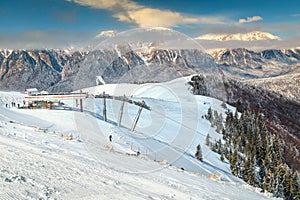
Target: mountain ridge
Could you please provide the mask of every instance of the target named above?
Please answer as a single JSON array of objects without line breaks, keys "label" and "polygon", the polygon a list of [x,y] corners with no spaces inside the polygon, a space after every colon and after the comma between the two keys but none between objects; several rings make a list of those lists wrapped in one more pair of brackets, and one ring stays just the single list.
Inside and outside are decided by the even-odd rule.
[{"label": "mountain ridge", "polygon": [[[61,81],[67,80],[69,76],[73,74],[85,65],[83,62],[96,54],[100,61],[101,57],[107,61],[105,68],[120,60],[129,70],[134,68],[129,66],[158,64],[168,66],[173,66],[184,71],[192,73],[200,64],[196,62],[201,60],[210,66],[216,63],[219,68],[232,77],[244,79],[255,78],[265,78],[274,77],[295,72],[299,69],[300,63],[300,48],[286,49],[270,49],[257,52],[243,48],[231,49],[226,49],[215,51],[210,54],[213,59],[207,54],[193,50],[159,49],[152,47],[148,52],[141,50],[135,51],[125,50],[100,50],[99,54],[96,51],[80,51],[58,50],[54,49],[46,50],[0,50],[0,76],[1,80],[0,85],[3,88],[7,88],[24,89],[25,86],[33,86],[38,83],[29,79],[40,79],[36,77],[31,77],[34,73],[38,74],[41,70],[44,73],[49,73],[47,77],[53,80],[48,80],[50,84],[43,83],[38,85],[42,89],[46,89],[50,86],[52,86]],[[9,83],[14,82],[14,85]],[[23,73],[21,77],[20,72]]]},{"label": "mountain ridge", "polygon": [[207,40],[226,41],[236,40],[243,41],[252,41],[271,40],[278,40],[282,39],[278,36],[276,36],[266,32],[256,31],[251,31],[253,32],[244,33],[226,34],[207,34],[201,35],[195,38],[197,40]]}]

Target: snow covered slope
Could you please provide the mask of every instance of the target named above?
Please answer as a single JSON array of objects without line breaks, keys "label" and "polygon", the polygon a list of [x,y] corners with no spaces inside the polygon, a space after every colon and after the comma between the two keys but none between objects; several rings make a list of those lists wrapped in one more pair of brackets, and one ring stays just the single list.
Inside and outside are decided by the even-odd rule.
[{"label": "snow covered slope", "polygon": [[252,41],[271,40],[280,40],[280,37],[276,36],[266,32],[254,31],[246,33],[227,34],[208,34],[202,35],[194,39],[203,40],[209,40],[226,41],[233,40],[248,41]]},{"label": "snow covered slope", "polygon": [[[0,171],[0,199],[170,199],[267,199],[269,195],[259,193],[257,189],[253,188],[231,175],[228,162],[221,162],[218,155],[210,151],[204,144],[204,139],[208,131],[214,139],[220,137],[202,117],[210,106],[221,113],[225,110],[220,106],[221,102],[207,97],[191,95],[186,84],[187,78],[181,78],[170,82],[158,84],[134,85],[103,85],[85,90],[95,94],[105,92],[110,94],[119,95],[125,94],[139,101],[144,100],[152,109],[151,111],[143,110],[136,131],[131,132],[130,127],[138,109],[135,105],[125,104],[122,125],[121,127],[116,126],[121,101],[107,100],[108,122],[103,122],[102,109],[103,99],[84,99],[84,113],[78,112],[75,101],[65,101],[65,110],[30,110],[11,108],[6,108],[5,104],[13,101],[17,103],[22,103],[22,95],[15,93],[0,93],[0,150],[1,154]],[[197,144],[201,144],[204,158],[203,162],[197,161],[194,157]],[[108,135],[112,135],[113,141],[108,141]],[[142,155],[136,156],[138,150]]]}]

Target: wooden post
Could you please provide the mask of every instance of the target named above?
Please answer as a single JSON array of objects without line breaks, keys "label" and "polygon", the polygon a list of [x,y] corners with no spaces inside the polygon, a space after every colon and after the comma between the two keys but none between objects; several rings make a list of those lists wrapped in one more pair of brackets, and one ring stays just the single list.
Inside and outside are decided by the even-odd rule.
[{"label": "wooden post", "polygon": [[144,105],[145,105],[145,104],[144,100],[142,106],[141,105],[138,111],[137,115],[133,123],[131,130],[133,132],[135,129],[140,116],[142,110]]},{"label": "wooden post", "polygon": [[105,91],[103,91],[103,113],[104,121],[106,122],[107,121],[106,108],[106,100]]},{"label": "wooden post", "polygon": [[123,113],[124,103],[125,105],[125,100],[126,96],[124,94],[123,99],[120,110],[119,115],[118,122],[118,126],[121,126],[122,117]]},{"label": "wooden post", "polygon": [[80,111],[83,112],[83,101],[84,100],[80,99]]}]

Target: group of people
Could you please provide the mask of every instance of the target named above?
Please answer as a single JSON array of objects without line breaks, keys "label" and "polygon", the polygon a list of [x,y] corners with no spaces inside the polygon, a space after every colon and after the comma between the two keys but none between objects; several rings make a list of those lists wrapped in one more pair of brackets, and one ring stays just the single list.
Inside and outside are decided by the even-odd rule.
[{"label": "group of people", "polygon": [[[11,102],[11,107],[16,107],[16,103],[15,102]],[[6,104],[6,108],[10,107],[9,106],[9,104]],[[18,106],[19,108],[19,103]]]},{"label": "group of people", "polygon": [[[16,104],[17,106],[19,108],[20,108],[20,104],[18,104],[14,103],[16,102],[11,102],[11,107],[16,107]],[[10,104],[6,103],[6,108],[9,108]]]}]

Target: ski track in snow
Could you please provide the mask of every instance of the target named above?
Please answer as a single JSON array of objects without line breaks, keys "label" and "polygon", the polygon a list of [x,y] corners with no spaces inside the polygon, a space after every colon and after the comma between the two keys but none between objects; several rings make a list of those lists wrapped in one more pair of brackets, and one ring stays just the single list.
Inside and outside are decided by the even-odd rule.
[{"label": "ski track in snow", "polygon": [[[259,193],[259,190],[248,185],[231,175],[228,163],[220,163],[218,155],[210,151],[208,147],[204,146],[205,134],[201,134],[203,130],[211,131],[207,122],[201,119],[201,115],[205,113],[210,104],[203,105],[204,101],[208,102],[209,98],[198,99],[201,105],[198,109],[203,113],[199,116],[197,109],[191,116],[177,113],[178,109],[175,102],[171,103],[162,99],[147,99],[150,106],[164,108],[152,113],[144,110],[137,129],[133,134],[129,131],[132,121],[138,109],[131,105],[126,105],[122,127],[116,127],[117,115],[109,105],[119,107],[120,103],[108,102],[108,117],[110,121],[106,124],[102,119],[101,100],[90,100],[95,103],[86,104],[84,113],[73,111],[55,110],[51,111],[43,110],[20,110],[13,108],[6,108],[5,104],[12,101],[22,102],[22,95],[17,93],[0,92],[0,200],[5,199],[269,199],[271,195]],[[190,134],[194,139],[184,142],[181,131],[185,132],[189,129],[185,126],[175,135],[169,134],[170,130],[175,131],[182,122],[183,116],[188,118],[183,120],[192,127],[196,127],[195,134]],[[202,164],[193,157],[195,145],[201,143],[205,157]],[[211,174],[221,174],[221,180],[212,180],[206,177]],[[196,116],[201,120],[195,124],[188,122]],[[75,136],[74,140],[65,139],[68,132]],[[192,109],[186,111],[181,101],[181,112],[191,112]],[[113,135],[113,143],[108,142],[108,135]],[[135,155],[137,148],[142,152],[140,156]],[[155,127],[155,123],[161,126],[160,120],[164,120],[162,127]],[[153,116],[160,119],[153,121]],[[190,145],[185,147],[180,142]],[[219,106],[215,106],[219,110],[223,109]],[[73,102],[67,102],[71,107]],[[168,118],[163,116],[173,116]]]}]

